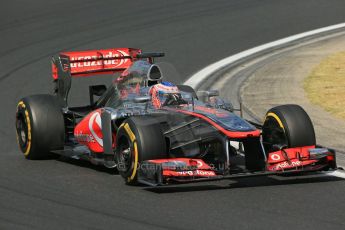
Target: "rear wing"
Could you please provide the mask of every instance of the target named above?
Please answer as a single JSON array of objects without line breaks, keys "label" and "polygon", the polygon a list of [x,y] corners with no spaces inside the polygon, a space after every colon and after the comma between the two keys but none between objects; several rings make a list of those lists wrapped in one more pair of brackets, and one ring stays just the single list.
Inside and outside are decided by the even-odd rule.
[{"label": "rear wing", "polygon": [[67,106],[67,99],[71,85],[72,77],[92,76],[102,74],[112,74],[118,72],[122,72],[132,65],[133,62],[140,59],[146,59],[151,63],[153,63],[155,57],[163,57],[165,53],[142,53],[141,49],[129,48],[111,48],[113,49],[81,51],[63,52],[57,56],[52,58],[52,74],[54,81],[54,92],[61,100],[64,106]]},{"label": "rear wing", "polygon": [[53,57],[52,62],[52,76],[56,81],[59,77],[58,65],[61,63],[59,59],[64,59],[63,64],[63,68],[66,72],[70,72],[72,77],[88,76],[102,74],[112,74],[116,72],[120,72],[128,68],[141,52],[141,49],[129,48],[111,48],[113,49],[97,50],[82,51],[64,52],[60,53],[58,57]]}]

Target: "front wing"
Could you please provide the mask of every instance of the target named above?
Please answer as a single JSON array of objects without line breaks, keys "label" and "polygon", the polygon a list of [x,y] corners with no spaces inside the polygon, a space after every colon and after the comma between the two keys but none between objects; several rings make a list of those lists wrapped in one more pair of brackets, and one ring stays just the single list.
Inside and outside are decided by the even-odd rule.
[{"label": "front wing", "polygon": [[219,174],[219,170],[212,165],[208,164],[201,159],[185,158],[175,158],[151,160],[142,162],[138,169],[138,182],[144,184],[151,186],[161,186],[182,183],[186,183],[210,181],[238,178],[244,177],[291,174],[309,172],[313,172],[325,170],[337,170],[336,163],[335,152],[325,148],[317,148],[310,146],[308,147],[292,148],[276,151],[268,154],[265,168],[258,171],[248,171],[232,173],[230,164],[229,170],[222,170],[222,174]]}]

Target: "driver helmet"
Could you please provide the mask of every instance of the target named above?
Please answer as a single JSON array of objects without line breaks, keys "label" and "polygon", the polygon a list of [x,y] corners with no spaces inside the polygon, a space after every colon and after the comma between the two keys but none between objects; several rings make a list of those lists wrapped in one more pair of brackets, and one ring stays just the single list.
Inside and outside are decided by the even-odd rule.
[{"label": "driver helmet", "polygon": [[165,81],[154,85],[150,88],[149,94],[151,95],[152,99],[152,103],[155,108],[161,108],[162,106],[171,105],[179,105],[182,98],[177,86],[170,82]]}]

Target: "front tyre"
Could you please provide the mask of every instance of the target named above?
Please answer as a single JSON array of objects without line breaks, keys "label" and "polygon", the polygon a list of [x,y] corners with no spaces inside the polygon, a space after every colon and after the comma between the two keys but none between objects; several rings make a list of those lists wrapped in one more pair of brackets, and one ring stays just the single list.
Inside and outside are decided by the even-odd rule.
[{"label": "front tyre", "polygon": [[125,120],[119,128],[116,139],[117,147],[116,156],[119,173],[124,179],[127,184],[132,185],[137,184],[137,175],[141,162],[146,160],[168,158],[166,142],[161,129],[160,124],[150,117],[132,117]]},{"label": "front tyre", "polygon": [[265,147],[266,152],[270,152],[275,150],[275,147],[279,147],[281,148],[285,147],[289,148],[307,146],[316,146],[316,141],[315,134],[313,125],[310,118],[303,108],[298,105],[290,104],[275,107],[269,110],[266,115],[262,130],[263,143]]},{"label": "front tyre", "polygon": [[52,95],[35,95],[26,97],[20,100],[17,106],[16,117],[16,127],[17,141],[20,149],[24,154],[27,159],[42,159],[47,158],[51,155],[50,151],[63,149],[64,143],[64,120],[60,105],[57,98]]}]

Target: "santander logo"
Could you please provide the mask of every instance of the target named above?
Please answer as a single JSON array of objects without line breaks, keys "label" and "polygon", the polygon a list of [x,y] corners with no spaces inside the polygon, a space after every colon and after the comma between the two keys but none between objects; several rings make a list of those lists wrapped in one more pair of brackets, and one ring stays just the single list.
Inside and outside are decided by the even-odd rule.
[{"label": "santander logo", "polygon": [[103,147],[103,142],[102,138],[98,136],[99,135],[95,132],[95,128],[93,127],[97,126],[98,130],[101,130],[102,124],[101,120],[101,116],[99,112],[95,112],[90,118],[88,123],[89,129],[94,138],[94,139],[99,145]]},{"label": "santander logo", "polygon": [[122,50],[116,50],[113,52],[114,51],[110,51],[106,54],[101,55],[103,56],[98,55],[100,54],[95,52],[90,53],[90,55],[80,56],[71,57],[70,61],[81,61],[79,62],[75,62],[70,64],[71,68],[78,68],[87,67],[98,66],[111,65],[113,69],[114,68],[118,67],[128,62],[130,60],[128,59],[123,59],[103,60],[93,60],[102,57],[107,59],[108,58],[113,58],[126,57],[130,55],[126,52]]}]

